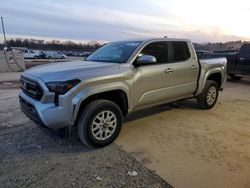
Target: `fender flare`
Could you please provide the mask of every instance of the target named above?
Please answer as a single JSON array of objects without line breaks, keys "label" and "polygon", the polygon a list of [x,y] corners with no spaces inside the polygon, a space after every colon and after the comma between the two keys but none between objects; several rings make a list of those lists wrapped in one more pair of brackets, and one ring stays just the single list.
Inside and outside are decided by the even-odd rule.
[{"label": "fender flare", "polygon": [[203,76],[201,76],[201,77],[198,84],[199,86],[197,91],[195,95],[196,96],[197,96],[202,93],[203,90],[208,79],[208,77],[214,74],[218,74],[218,72],[221,76],[222,81],[221,79],[222,82],[223,80],[223,76],[221,68],[216,68],[211,70],[210,70],[204,73],[205,72],[201,73],[203,72],[200,73],[205,75]]},{"label": "fender flare", "polygon": [[100,85],[86,87],[78,93],[72,98],[71,109],[71,119],[74,123],[76,121],[78,112],[79,112],[82,102],[88,98],[96,94],[113,91],[117,90],[121,90],[122,91],[126,94],[128,103],[128,108],[130,107],[131,101],[130,92],[129,94],[130,88],[124,83],[117,82],[113,83],[107,83]]}]

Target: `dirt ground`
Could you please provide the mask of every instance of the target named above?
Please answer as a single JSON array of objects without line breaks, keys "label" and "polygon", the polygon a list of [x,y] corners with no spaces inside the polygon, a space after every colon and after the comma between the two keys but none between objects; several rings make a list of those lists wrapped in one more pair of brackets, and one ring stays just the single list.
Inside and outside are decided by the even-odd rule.
[{"label": "dirt ground", "polygon": [[194,101],[190,100],[171,105],[165,105],[148,110],[138,112],[128,119],[116,143],[129,152],[139,161],[140,161],[148,168],[156,171],[156,173],[175,187],[202,188],[222,188],[235,187],[239,188],[250,187],[250,94],[250,78],[237,81],[230,81],[226,83],[224,91],[220,93],[219,99],[217,105],[211,110],[201,110],[196,108]]},{"label": "dirt ground", "polygon": [[[20,112],[17,95],[18,83],[0,82],[0,187],[70,187],[74,186],[79,187],[169,187],[169,183],[175,187],[195,188],[205,187],[214,188],[235,187],[239,188],[250,187],[250,100],[249,96],[250,90],[250,78],[237,81],[230,81],[226,83],[224,91],[220,95],[217,105],[211,110],[201,110],[197,108],[194,101],[190,100],[168,105],[164,105],[138,112],[127,118],[121,133],[115,143],[103,149],[95,150],[90,150],[81,145],[77,139],[69,140],[60,138],[52,133],[44,131],[36,126]],[[133,171],[138,172],[134,177],[128,174]]]},{"label": "dirt ground", "polygon": [[128,153],[115,144],[109,146],[102,149],[89,149],[85,147],[76,139],[63,139],[54,133],[40,128],[23,115],[19,108],[18,97],[17,98],[18,90],[18,83],[14,82],[2,82],[0,89],[0,181],[0,187],[72,187],[91,187],[95,188],[102,187],[145,187],[168,188],[171,186],[152,171],[146,168]]}]

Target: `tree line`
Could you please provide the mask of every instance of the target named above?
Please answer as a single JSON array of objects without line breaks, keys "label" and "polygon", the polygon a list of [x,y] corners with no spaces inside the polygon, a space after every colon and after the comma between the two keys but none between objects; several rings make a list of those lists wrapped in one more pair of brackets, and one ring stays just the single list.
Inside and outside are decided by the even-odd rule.
[{"label": "tree line", "polygon": [[[90,52],[94,51],[103,45],[104,44],[96,41],[92,41],[84,43],[77,43],[70,41],[64,41],[64,42],[57,40],[48,41],[33,39],[12,38],[7,41],[8,47],[26,47],[30,49],[41,50],[45,50],[66,51],[90,51]],[[195,50],[199,50],[217,51],[224,50],[236,50],[240,48],[240,46],[246,41],[228,41],[230,42],[220,43],[222,42],[216,43],[202,43],[204,44],[194,43]],[[0,43],[0,49],[3,49],[4,45],[3,43]]]},{"label": "tree line", "polygon": [[238,40],[240,41],[232,41],[221,43],[223,42],[213,43],[205,43],[201,44],[197,43],[194,43],[194,46],[196,50],[200,50],[215,51],[232,50],[237,50],[241,47],[243,43],[247,42],[248,41],[244,41]]},{"label": "tree line", "polygon": [[[14,38],[16,39],[10,38],[12,39],[7,40],[7,43],[8,47],[25,47],[30,49],[39,50],[46,50],[65,51],[87,51],[91,52],[97,49],[103,45],[104,44],[96,41],[92,41],[84,43],[78,43],[70,41],[64,41],[64,42],[57,40],[47,41],[34,39],[30,39]],[[0,49],[3,49],[5,45],[4,43],[0,43]]]}]

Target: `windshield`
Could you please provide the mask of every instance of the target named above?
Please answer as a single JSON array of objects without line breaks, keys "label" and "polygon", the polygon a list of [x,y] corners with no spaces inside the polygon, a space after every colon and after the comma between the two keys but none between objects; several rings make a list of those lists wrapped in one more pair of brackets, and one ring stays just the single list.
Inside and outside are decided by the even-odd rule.
[{"label": "windshield", "polygon": [[115,63],[125,63],[129,58],[137,47],[140,45],[141,41],[129,41],[125,42],[115,42],[109,43],[105,45],[96,51],[87,58],[86,61],[108,62]]}]

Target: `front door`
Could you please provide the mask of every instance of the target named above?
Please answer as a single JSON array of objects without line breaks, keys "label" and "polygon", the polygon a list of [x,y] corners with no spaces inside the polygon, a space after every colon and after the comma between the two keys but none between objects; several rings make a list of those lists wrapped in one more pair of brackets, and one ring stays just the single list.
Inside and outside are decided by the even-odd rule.
[{"label": "front door", "polygon": [[154,42],[149,44],[141,51],[140,55],[151,55],[156,57],[157,61],[154,65],[150,65],[140,66],[134,69],[134,103],[137,108],[141,108],[149,106],[156,104],[173,101],[181,98],[190,97],[195,90],[196,89],[199,69],[197,62],[190,58],[191,57],[188,45],[187,43],[182,41],[174,42],[162,41],[164,42]]}]

